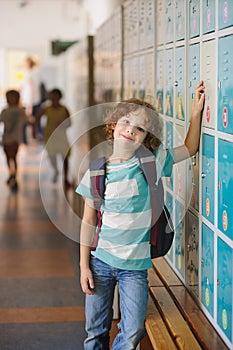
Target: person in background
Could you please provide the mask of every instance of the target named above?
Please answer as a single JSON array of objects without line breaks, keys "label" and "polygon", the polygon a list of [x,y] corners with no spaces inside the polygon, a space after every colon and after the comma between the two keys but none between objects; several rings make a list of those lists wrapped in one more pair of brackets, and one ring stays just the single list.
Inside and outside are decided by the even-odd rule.
[{"label": "person in background", "polygon": [[[25,61],[25,65],[26,73],[24,81],[21,88],[21,97],[23,106],[25,109],[27,116],[34,118],[40,108],[41,102],[41,84],[39,75],[39,71],[37,62],[31,57],[27,57]],[[23,143],[28,144],[26,128],[28,127],[25,123],[23,131]],[[39,122],[37,126],[37,136],[42,140],[42,130]]]},{"label": "person in background", "polygon": [[[100,209],[102,213],[102,224],[96,249],[91,251],[96,229],[97,217],[94,201],[96,200],[91,187],[91,172],[89,168],[75,191],[84,197],[85,203],[80,235],[80,281],[82,289],[86,296],[86,327],[87,337],[84,342],[84,350],[109,349],[110,332],[113,314],[113,299],[116,282],[119,286],[119,294],[121,319],[118,325],[119,331],[114,340],[111,349],[118,350],[135,349],[145,334],[145,323],[148,295],[148,289],[147,270],[152,267],[150,249],[151,210],[149,188],[140,167],[135,153],[142,145],[153,152],[158,166],[163,164],[161,176],[171,176],[173,164],[193,156],[198,150],[200,138],[202,115],[205,97],[204,90],[204,82],[202,81],[196,86],[194,106],[189,129],[184,144],[171,150],[164,150],[160,148],[162,133],[162,124],[158,114],[153,106],[146,102],[133,98],[119,103],[113,112],[108,115],[106,122],[107,139],[112,141],[112,153],[106,162],[106,171],[104,200]],[[98,180],[95,186],[100,186]],[[162,164],[161,158],[165,160]]]},{"label": "person in background", "polygon": [[49,92],[48,97],[50,104],[45,106],[41,107],[36,116],[35,127],[38,125],[42,116],[46,116],[46,124],[43,130],[44,140],[46,145],[46,149],[52,165],[54,172],[53,178],[53,182],[56,183],[58,178],[59,173],[58,168],[58,161],[57,157],[60,155],[63,159],[64,181],[64,186],[67,188],[71,186],[68,180],[69,164],[69,157],[70,153],[69,148],[69,144],[66,133],[66,130],[70,125],[69,111],[65,105],[61,104],[62,93],[60,89],[55,88]]},{"label": "person in background", "polygon": [[3,138],[2,141],[4,152],[6,156],[7,163],[9,171],[9,177],[7,181],[12,190],[17,190],[18,186],[17,179],[17,167],[18,169],[17,160],[17,155],[20,143],[22,142],[22,134],[23,126],[28,123],[28,119],[24,109],[19,106],[20,100],[20,93],[15,90],[8,90],[6,93],[6,98],[8,107],[2,110],[0,117],[0,122],[3,122],[4,126]]}]

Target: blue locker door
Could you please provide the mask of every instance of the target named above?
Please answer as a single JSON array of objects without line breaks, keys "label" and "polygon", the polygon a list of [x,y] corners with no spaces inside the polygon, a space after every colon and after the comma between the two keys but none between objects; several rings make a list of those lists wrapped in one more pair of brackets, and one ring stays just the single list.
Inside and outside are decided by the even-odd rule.
[{"label": "blue locker door", "polygon": [[200,0],[190,0],[189,3],[189,32],[190,38],[192,38],[200,35]]},{"label": "blue locker door", "polygon": [[183,40],[185,35],[185,8],[183,0],[177,0],[175,4],[175,18],[176,36],[176,41],[181,40]]},{"label": "blue locker door", "polygon": [[183,205],[180,201],[176,200],[175,201],[175,233],[176,231],[175,240],[175,265],[177,269],[184,278],[184,270],[185,266],[184,255],[185,233],[184,216],[184,210],[185,210]]},{"label": "blue locker door", "polygon": [[[166,122],[166,145],[165,145],[167,149],[172,149],[173,147],[174,142],[173,127],[173,123],[169,122]],[[171,189],[173,189],[173,172],[171,176],[172,177],[167,177],[165,181],[166,181],[166,185]]]},{"label": "blue locker door", "polygon": [[185,84],[184,77],[185,59],[185,55],[184,46],[176,48],[176,57],[175,62],[176,66],[175,73],[176,74],[175,79],[175,84],[176,86],[175,91],[176,111],[176,118],[180,120],[184,120],[185,118],[185,109],[184,111],[185,105]]},{"label": "blue locker door", "polygon": [[210,222],[214,224],[214,160],[215,156],[214,143],[214,137],[203,133],[202,142],[202,215],[207,218]]},{"label": "blue locker door", "polygon": [[208,310],[212,317],[214,317],[214,233],[209,227],[202,223],[202,256],[201,263],[202,267],[201,286],[201,299],[203,304]]},{"label": "blue locker door", "polygon": [[164,108],[163,109],[164,101],[164,97],[163,93],[164,89],[164,51],[158,51],[157,54],[157,74],[156,89],[156,93],[155,104],[157,112],[163,114]]},{"label": "blue locker door", "polygon": [[188,165],[188,178],[191,178],[192,180],[192,193],[190,202],[190,206],[196,210],[199,211],[199,156],[198,154],[194,156],[193,155],[191,163],[190,161]]},{"label": "blue locker door", "polygon": [[233,291],[232,284],[233,262],[233,258],[232,249],[222,240],[218,237],[218,243],[217,250],[218,256],[217,283],[218,287],[217,292],[217,321],[219,325],[231,342],[232,340],[232,295]]},{"label": "blue locker door", "polygon": [[233,239],[233,143],[222,140],[219,140],[218,149],[218,158],[219,156],[218,163],[218,228],[225,234],[230,238]]},{"label": "blue locker door", "polygon": [[203,34],[205,34],[211,32],[215,30],[215,15],[216,11],[215,8],[215,0],[203,0],[203,22],[202,20],[203,26]]},{"label": "blue locker door", "polygon": [[218,122],[218,130],[229,133],[233,134],[233,83],[232,79],[233,73],[233,34],[219,39],[218,54],[219,52],[218,69]]},{"label": "blue locker door", "polygon": [[[165,203],[169,211],[172,218],[174,224],[174,208],[173,201],[173,197],[167,190],[166,195]],[[173,258],[174,244],[175,246],[174,241],[169,251],[166,256],[168,257],[171,262],[173,262]]]},{"label": "blue locker door", "polygon": [[218,8],[219,16],[219,29],[225,28],[229,26],[233,25],[233,1],[231,0],[219,0],[219,10]]},{"label": "blue locker door", "polygon": [[173,88],[174,82],[174,77],[173,73],[174,71],[173,67],[174,57],[174,50],[172,49],[168,49],[170,50],[166,50],[165,65],[165,109],[164,113],[168,116],[173,117],[174,105],[174,86]]},{"label": "blue locker door", "polygon": [[174,40],[173,36],[174,30],[173,32],[174,16],[173,12],[174,10],[173,5],[173,1],[169,0],[166,0],[165,17],[165,27],[166,43],[174,42],[172,41]]},{"label": "blue locker door", "polygon": [[189,118],[190,120],[191,116],[194,100],[195,92],[195,88],[200,79],[200,44],[194,44],[189,47],[189,60],[188,58],[189,66],[189,93],[188,97],[189,111]]},{"label": "blue locker door", "polygon": [[193,291],[198,295],[199,294],[198,281],[198,275],[199,267],[198,269],[199,251],[199,235],[198,218],[189,211],[187,213],[187,263],[186,267],[187,273],[187,280],[188,284]]}]

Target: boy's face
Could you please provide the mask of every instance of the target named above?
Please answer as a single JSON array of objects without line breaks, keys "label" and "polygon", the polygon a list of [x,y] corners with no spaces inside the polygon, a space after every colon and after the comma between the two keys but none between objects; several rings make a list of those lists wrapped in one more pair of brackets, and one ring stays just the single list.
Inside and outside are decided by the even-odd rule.
[{"label": "boy's face", "polygon": [[125,116],[120,118],[117,123],[114,132],[114,139],[116,139],[136,144],[142,144],[147,135],[146,126],[146,120],[144,112],[140,113],[136,111]]}]

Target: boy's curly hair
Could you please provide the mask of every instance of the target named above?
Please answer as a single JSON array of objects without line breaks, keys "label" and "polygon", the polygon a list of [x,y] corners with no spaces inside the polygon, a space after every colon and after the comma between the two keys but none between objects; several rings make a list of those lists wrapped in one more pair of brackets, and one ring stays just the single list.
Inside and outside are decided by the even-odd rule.
[{"label": "boy's curly hair", "polygon": [[136,98],[131,98],[118,103],[112,112],[108,114],[105,118],[105,126],[106,136],[108,140],[113,140],[113,136],[116,124],[120,118],[136,112],[140,113],[144,112],[146,116],[147,135],[143,143],[144,146],[152,151],[157,150],[162,142],[163,134],[163,121],[159,115],[156,111],[154,106],[147,102]]}]

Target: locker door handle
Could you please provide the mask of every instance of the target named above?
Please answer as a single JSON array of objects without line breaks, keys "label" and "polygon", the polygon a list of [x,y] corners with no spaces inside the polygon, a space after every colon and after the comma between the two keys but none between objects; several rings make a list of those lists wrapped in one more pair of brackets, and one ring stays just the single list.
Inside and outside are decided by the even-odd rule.
[{"label": "locker door handle", "polygon": [[174,84],[175,87],[179,86],[178,85],[178,81],[175,81]]},{"label": "locker door handle", "polygon": [[196,166],[196,156],[195,154],[192,158],[192,165],[195,166]]},{"label": "locker door handle", "polygon": [[201,178],[204,179],[206,177],[206,173],[202,172],[201,174]]}]

